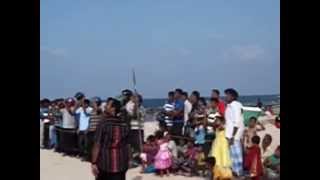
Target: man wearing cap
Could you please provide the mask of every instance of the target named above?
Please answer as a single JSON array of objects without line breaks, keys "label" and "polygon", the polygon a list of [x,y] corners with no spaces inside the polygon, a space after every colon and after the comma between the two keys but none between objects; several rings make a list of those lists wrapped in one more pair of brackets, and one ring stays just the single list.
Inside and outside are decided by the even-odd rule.
[{"label": "man wearing cap", "polygon": [[241,103],[237,101],[238,96],[238,92],[236,90],[232,89],[226,89],[225,92],[227,104],[227,107],[225,113],[225,118],[226,122],[225,127],[225,135],[228,140],[230,148],[230,154],[232,162],[232,170],[236,176],[241,176],[243,171],[243,151],[241,141],[242,135],[243,137],[244,127],[244,122],[242,109],[242,105]]}]

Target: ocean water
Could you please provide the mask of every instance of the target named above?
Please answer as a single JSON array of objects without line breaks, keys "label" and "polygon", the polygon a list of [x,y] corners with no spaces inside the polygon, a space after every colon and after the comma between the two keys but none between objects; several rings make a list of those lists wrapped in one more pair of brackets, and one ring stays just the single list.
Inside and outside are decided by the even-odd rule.
[{"label": "ocean water", "polygon": [[[240,96],[238,100],[244,105],[249,106],[255,106],[257,103],[258,98],[260,98],[260,100],[263,104],[264,105],[271,105],[280,104],[280,95],[252,95],[250,96]],[[143,106],[147,108],[155,108],[162,107],[166,101],[166,99],[144,99]],[[206,99],[209,100],[209,98]],[[224,98],[223,96],[222,99]]]}]

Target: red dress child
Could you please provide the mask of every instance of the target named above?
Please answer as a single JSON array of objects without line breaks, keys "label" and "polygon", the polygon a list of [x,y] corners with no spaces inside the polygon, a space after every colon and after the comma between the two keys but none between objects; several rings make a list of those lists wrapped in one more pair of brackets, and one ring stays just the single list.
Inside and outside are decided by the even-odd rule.
[{"label": "red dress child", "polygon": [[260,178],[263,174],[263,166],[261,160],[261,151],[259,146],[255,144],[254,145],[249,148],[248,147],[247,153],[245,157],[245,169],[249,170],[250,176],[253,180],[260,180]]}]

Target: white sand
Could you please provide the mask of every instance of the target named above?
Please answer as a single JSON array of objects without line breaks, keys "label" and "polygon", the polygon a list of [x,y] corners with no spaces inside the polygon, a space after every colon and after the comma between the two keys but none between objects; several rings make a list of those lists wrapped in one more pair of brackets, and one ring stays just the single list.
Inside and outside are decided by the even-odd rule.
[{"label": "white sand", "polygon": [[[40,179],[43,180],[94,180],[93,176],[90,169],[90,164],[86,162],[82,162],[78,159],[65,156],[64,158],[60,153],[55,153],[50,150],[40,150]],[[192,177],[176,176],[170,175],[170,178],[166,177],[161,178],[153,174],[139,174],[140,168],[130,169],[127,173],[127,180],[160,180],[164,179],[177,180],[202,180],[205,178],[196,177]],[[259,135],[263,139],[264,134],[268,133],[272,135],[273,139],[272,145],[271,146],[274,150],[276,146],[280,144],[280,130],[276,128],[271,124],[265,124],[266,131],[260,132]],[[153,133],[157,129],[157,125],[155,121],[151,122],[145,122],[145,137]]]},{"label": "white sand", "polygon": [[[64,157],[60,154],[54,152],[50,150],[40,150],[40,179],[43,180],[94,180],[94,176],[91,173],[90,164],[87,162],[82,162],[78,159],[66,156]],[[158,180],[169,179],[167,176],[162,178],[157,176],[153,174],[139,174],[140,168],[130,169],[127,173],[127,180]],[[195,177],[191,177],[177,176],[169,175],[170,179],[171,180],[202,180],[205,178]]]}]

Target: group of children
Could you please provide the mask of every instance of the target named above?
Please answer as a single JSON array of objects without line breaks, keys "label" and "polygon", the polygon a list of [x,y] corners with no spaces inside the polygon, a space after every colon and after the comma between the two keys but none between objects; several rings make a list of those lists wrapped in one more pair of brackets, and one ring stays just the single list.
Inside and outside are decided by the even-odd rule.
[{"label": "group of children", "polygon": [[[231,169],[232,165],[230,154],[229,143],[225,136],[224,119],[222,116],[215,114],[208,119],[207,128],[209,125],[214,133],[214,139],[210,144],[209,150],[206,152],[207,146],[206,141],[206,136],[203,132],[206,128],[202,123],[198,124],[195,128],[195,134],[194,138],[186,137],[176,137],[171,135],[165,128],[161,128],[152,135],[147,138],[147,142],[143,146],[143,152],[140,156],[142,160],[142,173],[152,173],[157,172],[160,176],[169,175],[170,173],[188,176],[202,176],[211,179],[233,179],[233,174]],[[249,122],[249,124],[244,133],[243,142],[244,150],[243,154],[244,160],[243,167],[244,171],[244,177],[255,180],[264,179],[280,179],[280,146],[278,146],[275,152],[270,152],[270,147],[272,140],[272,135],[266,134],[260,144],[261,139],[256,132],[265,130],[264,126],[258,122],[256,118],[252,117]]]},{"label": "group of children", "polygon": [[160,130],[155,132],[155,135],[151,135],[147,138],[147,142],[143,146],[143,152],[140,156],[142,160],[142,173],[147,173],[158,172],[162,176],[167,175],[168,177],[170,173],[179,174],[189,176],[198,175],[201,170],[201,175],[206,176],[206,158],[202,146],[195,145],[192,139],[186,138],[180,138],[176,144],[176,142],[168,131],[164,132]]}]

